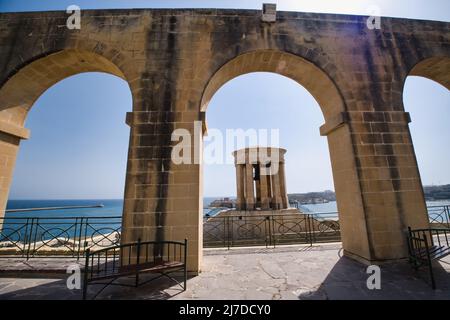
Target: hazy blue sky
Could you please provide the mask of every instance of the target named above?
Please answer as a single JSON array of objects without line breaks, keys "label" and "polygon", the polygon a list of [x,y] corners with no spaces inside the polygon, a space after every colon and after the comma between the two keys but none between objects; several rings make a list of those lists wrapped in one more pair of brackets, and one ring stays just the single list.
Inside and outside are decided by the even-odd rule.
[{"label": "hazy blue sky", "polygon": [[131,110],[131,93],[126,82],[117,77],[103,73],[83,73],[66,79],[53,86],[42,95],[31,110],[26,125],[31,131],[31,139],[22,141],[16,165],[10,198],[28,199],[33,198],[55,199],[78,198],[122,198],[129,136],[129,128],[125,123],[125,113]]},{"label": "hazy blue sky", "polygon": [[[122,198],[129,130],[124,123],[125,113],[131,109],[131,95],[126,82],[113,76],[99,73],[87,73],[68,78],[52,87],[35,103],[26,124],[32,133],[32,139],[22,142],[15,172],[10,198]],[[228,128],[280,128],[281,146],[288,149],[287,156],[288,192],[301,192],[334,189],[333,184],[326,138],[320,136],[318,128],[324,122],[319,106],[306,90],[291,80],[275,74],[255,73],[236,78],[223,86],[214,96],[207,113],[209,127],[224,130]],[[423,182],[427,184],[450,183],[450,153],[448,138],[450,134],[450,94],[445,88],[429,80],[410,76],[406,82],[404,94],[405,107],[412,117],[411,128]],[[297,1],[264,1],[277,3],[280,10],[366,14],[370,5],[380,6],[381,15],[446,21],[450,21],[450,0],[409,1],[405,0],[395,1]],[[77,4],[82,8],[175,7],[260,8],[263,1],[237,1],[232,0],[216,1],[74,1],[56,0],[16,1],[0,0],[0,11],[64,10],[69,4]],[[234,165],[211,165],[205,167],[205,196],[235,195]]]}]

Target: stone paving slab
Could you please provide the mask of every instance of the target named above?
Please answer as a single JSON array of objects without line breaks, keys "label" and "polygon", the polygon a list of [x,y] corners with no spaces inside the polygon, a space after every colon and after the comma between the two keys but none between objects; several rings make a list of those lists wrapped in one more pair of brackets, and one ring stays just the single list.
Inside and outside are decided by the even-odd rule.
[{"label": "stone paving slab", "polygon": [[83,259],[78,261],[72,258],[34,258],[27,260],[23,258],[0,258],[0,274],[65,274],[68,267],[74,265],[78,265],[81,269],[85,265],[82,263]]},{"label": "stone paving slab", "polygon": [[[235,248],[230,250],[212,249],[205,250],[202,274],[188,280],[188,290],[183,292],[179,286],[166,279],[160,279],[138,288],[111,286],[106,288],[96,299],[198,299],[239,300],[254,299],[258,300],[283,299],[303,300],[370,299],[450,299],[450,259],[444,259],[434,265],[438,290],[432,290],[429,284],[428,274],[425,268],[416,273],[406,262],[381,265],[381,290],[369,290],[366,285],[367,277],[366,266],[342,256],[340,244],[331,245],[301,246],[291,246],[272,248]],[[0,299],[80,299],[82,290],[69,290],[66,285],[66,275],[46,275],[39,277],[12,276],[2,271],[0,273]],[[33,262],[34,268],[51,265],[51,261]],[[93,285],[88,291],[91,297],[102,287]],[[133,279],[119,279],[123,283],[132,283]],[[59,271],[69,261],[59,262]],[[16,260],[12,260],[12,265],[24,267]],[[0,261],[0,269],[4,270],[5,261]],[[144,281],[150,276],[143,275]]]}]

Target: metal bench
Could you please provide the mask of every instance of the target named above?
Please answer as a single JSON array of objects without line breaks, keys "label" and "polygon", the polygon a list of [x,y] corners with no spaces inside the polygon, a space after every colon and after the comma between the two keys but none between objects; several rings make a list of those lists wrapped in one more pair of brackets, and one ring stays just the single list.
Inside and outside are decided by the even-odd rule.
[{"label": "metal bench", "polygon": [[449,238],[450,236],[450,229],[443,228],[437,229],[417,229],[413,230],[408,226],[408,238],[409,260],[415,270],[422,266],[428,266],[432,288],[436,289],[434,274],[433,275],[432,260],[438,260],[450,254]]},{"label": "metal bench", "polygon": [[[186,265],[187,253],[187,239],[183,242],[169,241],[153,241],[141,242],[140,239],[136,242],[114,246],[95,251],[86,250],[83,290],[83,300],[87,299],[87,290],[89,285],[96,284],[103,284],[104,286],[95,295],[93,299],[105,289],[109,285],[131,286],[136,287],[165,276],[174,281],[182,287],[183,291],[186,290],[187,276],[187,269]],[[139,279],[141,273],[152,273],[160,275],[143,282]],[[124,277],[131,277],[135,279],[132,285],[124,283],[114,283],[115,280]],[[183,285],[169,274],[180,271],[183,271]]]}]

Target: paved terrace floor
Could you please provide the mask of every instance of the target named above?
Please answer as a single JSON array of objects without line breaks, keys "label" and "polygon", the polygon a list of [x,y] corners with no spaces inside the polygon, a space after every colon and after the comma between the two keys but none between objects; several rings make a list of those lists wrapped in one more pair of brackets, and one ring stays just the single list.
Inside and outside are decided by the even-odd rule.
[{"label": "paved terrace floor", "polygon": [[[366,266],[342,256],[340,243],[316,246],[300,246],[278,247],[274,249],[258,248],[243,248],[227,250],[217,249],[205,251],[203,271],[200,275],[188,280],[188,291],[182,292],[177,286],[165,279],[157,280],[138,288],[111,286],[104,290],[96,299],[222,299],[233,300],[256,299],[383,299],[450,299],[450,259],[444,259],[434,265],[438,290],[431,290],[426,267],[416,273],[406,262],[381,266],[381,290],[369,290],[366,285],[367,277]],[[54,272],[63,272],[66,266],[74,261],[49,259],[32,259],[28,261],[2,258],[0,262],[0,299],[81,299],[81,290],[69,290],[66,285],[66,274],[62,273],[58,275]],[[91,295],[101,287],[92,286],[90,290]],[[132,279],[123,279],[119,281],[132,283]]]}]

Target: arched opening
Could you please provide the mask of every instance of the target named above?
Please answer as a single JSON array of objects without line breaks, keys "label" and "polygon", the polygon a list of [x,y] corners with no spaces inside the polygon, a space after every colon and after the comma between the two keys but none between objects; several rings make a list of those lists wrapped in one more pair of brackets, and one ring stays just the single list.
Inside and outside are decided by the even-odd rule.
[{"label": "arched opening", "polygon": [[325,72],[310,62],[300,57],[288,53],[271,50],[260,50],[240,55],[226,63],[213,75],[203,93],[200,110],[206,112],[213,95],[227,82],[239,76],[255,72],[269,72],[284,76],[296,82],[305,88],[317,102],[321,110],[325,124],[320,127],[321,134],[327,137],[337,201],[343,244],[348,252],[358,252],[361,256],[368,255],[369,257],[367,235],[360,231],[364,228],[363,206],[360,200],[359,185],[350,133],[343,117],[345,106],[338,90],[332,81]]},{"label": "arched opening", "polygon": [[[304,243],[315,230],[306,229],[316,222],[317,226],[316,239],[329,239],[338,240],[339,229],[330,160],[326,138],[320,135],[319,129],[324,121],[320,108],[309,92],[293,80],[275,73],[255,72],[239,76],[227,82],[217,91],[209,104],[206,114],[208,133],[205,139],[203,161],[204,165],[203,182],[205,192],[204,203],[205,222],[204,227],[204,247],[218,245],[223,230],[234,229],[230,237],[234,246],[245,245],[249,243],[264,244],[266,239],[276,237],[277,242],[294,243]],[[279,148],[282,167],[278,168],[279,174],[263,175],[261,166],[253,163],[251,187],[248,186],[248,164],[236,164],[232,155],[235,151],[256,146]],[[274,225],[277,232],[272,236],[271,230],[262,227],[264,219]],[[216,148],[219,140],[223,146],[222,151]],[[255,208],[249,210],[248,201]],[[330,228],[332,223],[335,229]]]},{"label": "arched opening", "polygon": [[[69,77],[52,86],[37,99],[27,116],[26,126],[32,134],[29,139],[21,141],[14,171],[14,175],[9,196],[9,200],[33,200],[33,206],[39,205],[37,200],[61,200],[62,205],[79,201],[104,203],[103,200],[122,199],[123,195],[129,136],[129,129],[124,120],[126,112],[131,111],[131,94],[126,82],[115,76],[103,73],[89,72]],[[50,206],[41,202],[42,207]],[[115,213],[120,215],[121,211]]]},{"label": "arched opening", "polygon": [[430,223],[435,226],[447,226],[449,222],[448,209],[450,202],[450,174],[448,170],[448,164],[450,160],[450,153],[446,147],[450,133],[448,122],[450,115],[450,58],[436,57],[423,60],[416,64],[405,81],[403,95],[403,103],[406,111],[410,113],[411,120],[410,129],[425,197],[427,205]]},{"label": "arched opening", "polygon": [[30,62],[24,66],[14,70],[7,80],[1,84],[0,95],[0,120],[7,123],[11,126],[19,127],[23,126],[27,113],[40,95],[54,84],[68,77],[79,73],[88,72],[105,72],[119,77],[125,80],[125,76],[119,68],[109,60],[98,54],[86,51],[72,49],[68,49],[47,55]]},{"label": "arched opening", "polygon": [[237,76],[253,72],[273,72],[287,77],[301,84],[317,101],[322,111],[325,121],[334,116],[339,112],[345,111],[344,103],[336,87],[326,73],[312,63],[300,57],[288,53],[271,50],[259,50],[252,52],[243,54],[226,63],[213,75],[203,93],[200,108],[201,112],[206,112],[208,105],[216,91],[227,82]]},{"label": "arched opening", "polygon": [[[276,147],[275,141],[270,141],[270,130],[276,130],[279,134],[279,146],[288,150],[285,155],[287,188],[290,193],[302,193],[334,189],[331,170],[328,148],[325,137],[321,136],[318,129],[324,122],[323,116],[317,103],[308,91],[289,78],[274,73],[256,72],[239,76],[229,81],[218,90],[211,101],[206,114],[208,126],[208,134],[205,138],[205,148],[216,140],[212,130],[220,130],[221,136],[226,139],[227,131],[242,129],[244,132],[248,130],[266,130],[268,134],[268,143]],[[224,160],[228,157],[232,160],[229,148],[224,148],[223,163],[208,163],[204,157],[204,177],[205,197],[210,199],[227,196],[236,196],[236,178],[234,164]],[[245,147],[251,147],[247,138]]]},{"label": "arched opening", "polygon": [[[83,245],[70,242],[74,237],[81,240],[81,228],[85,236],[92,237],[90,245],[119,243],[129,135],[129,127],[125,124],[126,112],[132,110],[132,95],[124,74],[114,63],[99,54],[71,49],[57,52],[34,60],[14,71],[0,89],[0,205],[2,219],[8,199],[21,199],[8,208],[13,210],[11,218],[17,219],[15,209],[43,207],[58,207],[57,211],[40,210],[26,211],[26,215],[39,219],[50,216],[70,219],[58,222],[35,220],[36,228],[23,226],[23,230],[30,230],[39,241],[33,254],[38,254],[47,250],[51,241],[56,241],[53,246],[72,254],[86,249]],[[2,239],[12,241],[13,245],[21,250],[17,243],[22,243],[32,235],[3,228]],[[89,220],[91,216],[115,216],[107,221]],[[29,130],[24,127],[25,123],[36,133],[31,139]],[[23,148],[19,154],[21,143]]]}]

